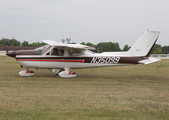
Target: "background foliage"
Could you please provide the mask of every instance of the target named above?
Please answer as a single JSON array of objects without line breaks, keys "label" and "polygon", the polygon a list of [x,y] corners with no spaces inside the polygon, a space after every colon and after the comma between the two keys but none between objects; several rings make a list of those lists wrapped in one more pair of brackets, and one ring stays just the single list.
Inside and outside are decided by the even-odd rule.
[{"label": "background foliage", "polygon": [[[101,42],[95,45],[95,44],[88,42],[87,43],[83,42],[79,44],[90,46],[93,47],[97,48],[96,49],[94,52],[100,53],[102,52],[106,52],[121,51],[127,51],[132,47],[127,45],[127,44],[122,48],[124,49],[121,49],[119,44],[116,42],[117,43],[109,42]],[[7,39],[3,38],[1,39],[0,40],[0,46],[42,46],[46,44],[44,43],[37,42],[31,43],[30,43],[27,41],[23,41],[22,43],[19,41],[15,39]],[[151,52],[151,54],[168,54],[169,52],[169,46],[164,46],[162,47],[161,45],[157,44],[156,43]],[[73,43],[70,44],[77,44],[73,42]]]}]

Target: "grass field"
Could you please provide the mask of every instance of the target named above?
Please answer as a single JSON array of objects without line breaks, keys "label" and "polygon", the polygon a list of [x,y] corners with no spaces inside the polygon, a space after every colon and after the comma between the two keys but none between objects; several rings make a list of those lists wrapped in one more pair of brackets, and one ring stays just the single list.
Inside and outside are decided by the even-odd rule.
[{"label": "grass field", "polygon": [[156,119],[165,120],[169,119],[169,60],[163,60],[149,65],[123,66],[100,68],[78,69],[72,70],[77,73],[77,78],[64,79],[59,77],[55,75],[49,70],[38,70],[34,69],[35,75],[31,77],[20,77],[18,74],[19,71],[23,70],[18,63],[14,59],[9,57],[1,56],[0,59],[0,120],[33,120],[31,119],[40,120],[65,120],[69,119],[76,120],[83,119],[106,120],[111,120],[115,119],[120,120],[154,120]]}]

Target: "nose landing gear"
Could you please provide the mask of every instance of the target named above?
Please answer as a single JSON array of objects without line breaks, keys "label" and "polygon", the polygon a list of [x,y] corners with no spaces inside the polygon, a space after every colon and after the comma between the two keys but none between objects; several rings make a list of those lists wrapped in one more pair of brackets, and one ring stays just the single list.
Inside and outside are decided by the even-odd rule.
[{"label": "nose landing gear", "polygon": [[19,72],[19,75],[23,77],[32,76],[34,75],[34,71],[30,71],[27,67],[25,70]]}]

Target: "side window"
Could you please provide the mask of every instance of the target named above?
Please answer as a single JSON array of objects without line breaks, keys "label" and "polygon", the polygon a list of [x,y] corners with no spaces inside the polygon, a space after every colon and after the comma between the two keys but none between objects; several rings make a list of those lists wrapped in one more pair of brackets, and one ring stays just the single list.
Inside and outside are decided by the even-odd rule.
[{"label": "side window", "polygon": [[70,49],[69,52],[69,56],[77,56],[82,55],[85,54],[80,51],[76,49]]},{"label": "side window", "polygon": [[64,50],[62,49],[53,48],[51,51],[51,55],[56,56],[64,56]]},{"label": "side window", "polygon": [[61,49],[60,56],[64,56],[64,51],[65,50]]},{"label": "side window", "polygon": [[57,48],[53,48],[51,52],[51,55],[54,55],[59,56],[58,49]]}]

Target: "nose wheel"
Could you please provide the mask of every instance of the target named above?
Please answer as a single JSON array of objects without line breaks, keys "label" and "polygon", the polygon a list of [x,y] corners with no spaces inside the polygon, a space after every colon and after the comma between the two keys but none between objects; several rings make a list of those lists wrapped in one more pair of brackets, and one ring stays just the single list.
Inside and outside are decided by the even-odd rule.
[{"label": "nose wheel", "polygon": [[34,75],[34,71],[30,71],[27,67],[25,70],[19,72],[19,75],[23,77],[32,76]]}]

